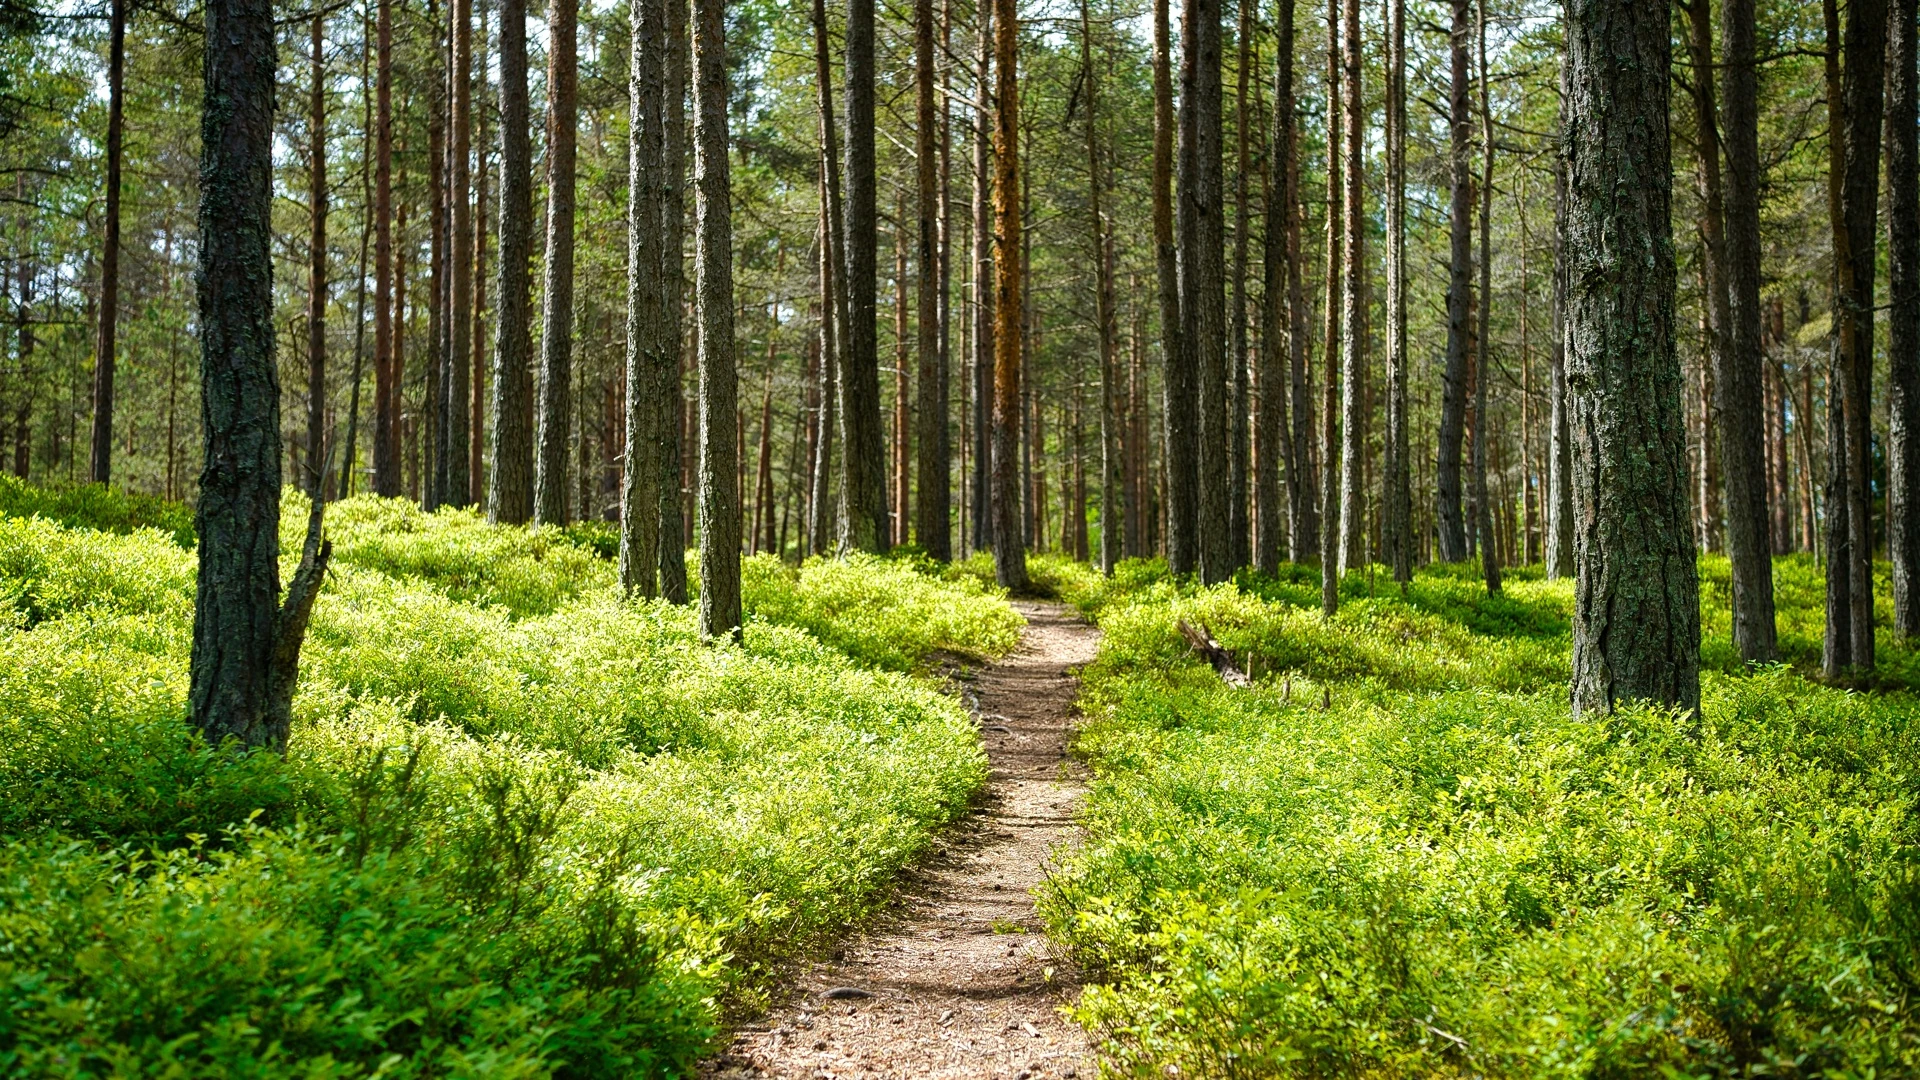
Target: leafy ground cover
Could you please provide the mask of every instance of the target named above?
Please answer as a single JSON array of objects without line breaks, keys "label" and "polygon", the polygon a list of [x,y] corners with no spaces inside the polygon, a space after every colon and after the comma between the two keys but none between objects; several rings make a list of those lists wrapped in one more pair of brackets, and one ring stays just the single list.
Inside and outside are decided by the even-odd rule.
[{"label": "leafy ground cover", "polygon": [[[1322,622],[1311,569],[1204,590],[1175,586],[1158,563],[1128,563],[1109,581],[1070,565],[1040,563],[1043,580],[1097,616],[1106,633],[1100,657],[1082,677],[1088,722],[1078,746],[1094,765],[1087,843],[1048,884],[1041,901],[1051,932],[1099,977],[1077,1008],[1119,1076],[1892,1077],[1920,1069],[1920,788],[1920,742],[1910,649],[1882,640],[1883,689],[1865,694],[1821,686],[1805,675],[1819,659],[1819,568],[1797,557],[1777,563],[1785,664],[1744,673],[1727,640],[1724,561],[1704,559],[1705,706],[1697,719],[1644,709],[1577,723],[1565,708],[1571,585],[1514,572],[1501,599],[1453,567],[1422,572],[1403,598],[1387,581],[1353,575],[1334,621]],[[1192,656],[1176,631],[1176,619],[1207,626],[1257,677],[1253,690],[1229,690]]]},{"label": "leafy ground cover", "polygon": [[[991,591],[932,578],[908,562],[750,566],[744,645],[704,645],[687,609],[622,600],[594,544],[368,498],[348,499],[328,517],[337,555],[305,649],[293,740],[285,757],[209,747],[183,723],[194,570],[191,536],[136,527],[116,493],[95,492],[92,506],[51,515],[54,494],[4,503],[39,515],[0,515],[0,878],[0,1074],[48,1076],[662,1076],[682,1074],[710,1039],[723,1006],[752,1002],[784,959],[863,914],[984,782],[984,758],[963,710],[928,682],[907,673],[937,651],[989,656],[1016,640],[1020,619]],[[290,568],[305,506],[289,495],[283,528]]]}]

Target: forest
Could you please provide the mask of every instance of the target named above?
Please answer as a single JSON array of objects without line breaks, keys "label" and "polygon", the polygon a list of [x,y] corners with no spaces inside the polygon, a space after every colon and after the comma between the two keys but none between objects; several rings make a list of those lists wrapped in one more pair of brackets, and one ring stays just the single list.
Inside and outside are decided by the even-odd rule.
[{"label": "forest", "polygon": [[1920,1067],[1920,0],[1326,0],[625,0],[0,0],[0,789],[0,1074],[26,1076],[1753,1077],[1876,1077]]}]

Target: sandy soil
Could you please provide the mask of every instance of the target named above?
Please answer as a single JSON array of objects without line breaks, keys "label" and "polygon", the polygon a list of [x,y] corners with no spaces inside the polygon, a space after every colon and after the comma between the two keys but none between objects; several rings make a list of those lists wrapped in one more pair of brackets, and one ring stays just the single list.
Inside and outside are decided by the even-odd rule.
[{"label": "sandy soil", "polygon": [[1047,948],[1030,893],[1043,877],[1052,850],[1076,837],[1074,817],[1084,790],[1078,765],[1066,754],[1078,685],[1071,670],[1092,660],[1099,632],[1062,605],[1016,602],[1029,624],[1016,653],[978,672],[964,695],[974,708],[991,764],[991,783],[977,814],[950,835],[941,853],[911,874],[894,912],[799,976],[792,998],[758,1022],[741,1026],[731,1046],[702,1070],[710,1080],[761,1078],[918,1078],[1004,1080],[1095,1077],[1085,1034],[1058,1011],[1078,993],[1076,974]]}]

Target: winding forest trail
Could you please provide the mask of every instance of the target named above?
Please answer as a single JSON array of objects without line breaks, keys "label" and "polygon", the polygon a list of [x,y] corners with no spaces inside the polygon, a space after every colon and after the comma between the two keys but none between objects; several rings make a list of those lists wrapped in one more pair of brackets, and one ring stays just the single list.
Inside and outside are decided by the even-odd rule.
[{"label": "winding forest trail", "polygon": [[1079,990],[1069,966],[1051,956],[1031,899],[1053,849],[1077,834],[1074,816],[1084,791],[1080,766],[1067,753],[1078,686],[1071,670],[1092,660],[1100,633],[1062,604],[1015,602],[1029,624],[1015,653],[978,671],[969,690],[992,770],[979,812],[952,834],[940,854],[914,871],[893,913],[835,951],[832,960],[801,973],[793,999],[738,1031],[732,1045],[703,1070],[711,1080],[762,1078],[937,1078],[941,1080],[1034,1080],[1095,1076],[1085,1033],[1058,1012]]}]

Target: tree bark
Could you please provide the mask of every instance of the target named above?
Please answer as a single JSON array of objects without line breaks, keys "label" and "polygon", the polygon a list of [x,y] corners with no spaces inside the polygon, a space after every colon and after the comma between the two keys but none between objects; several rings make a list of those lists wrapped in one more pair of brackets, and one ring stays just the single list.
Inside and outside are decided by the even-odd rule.
[{"label": "tree bark", "polygon": [[395,370],[392,301],[394,280],[392,178],[392,0],[378,0],[376,34],[376,124],[374,176],[375,257],[375,418],[373,456],[374,490],[380,496],[395,497],[402,490],[395,388],[399,373]]},{"label": "tree bark", "polygon": [[1082,82],[1084,87],[1090,245],[1095,275],[1095,316],[1101,398],[1100,427],[1101,572],[1110,575],[1121,556],[1125,511],[1120,486],[1119,416],[1114,317],[1114,291],[1108,227],[1102,205],[1103,178],[1098,127],[1098,78],[1093,61],[1091,16],[1089,0],[1080,0]]},{"label": "tree bark", "polygon": [[725,0],[694,0],[693,40],[695,133],[694,162],[696,236],[695,269],[698,322],[698,361],[701,446],[699,475],[700,537],[700,628],[704,637],[741,636],[741,512],[737,452],[737,374],[735,369],[728,127],[728,83],[725,35]]},{"label": "tree bark", "polygon": [[101,268],[95,360],[89,479],[103,485],[111,483],[119,287],[122,149],[123,141],[125,35],[129,0],[111,0],[108,77],[109,102],[106,138],[106,179]]},{"label": "tree bark", "polygon": [[990,437],[994,358],[993,209],[991,201],[992,167],[992,127],[989,115],[992,98],[992,4],[978,3],[976,103],[974,114],[972,234],[973,332],[971,337],[973,380],[973,505],[974,545],[979,549],[991,549],[993,532],[991,448]]},{"label": "tree bark", "polygon": [[204,460],[195,515],[198,557],[189,694],[190,718],[212,743],[234,738],[245,745],[283,749],[288,736],[299,651],[313,601],[323,579],[330,549],[321,539],[322,501],[314,499],[306,545],[283,607],[279,595],[280,416],[272,298],[271,220],[276,42],[272,5],[265,0],[211,0],[206,6],[198,283]]},{"label": "tree bark", "polygon": [[533,456],[530,314],[530,272],[532,219],[531,158],[525,0],[501,0],[499,42],[501,146],[500,169],[498,304],[493,380],[493,425],[489,461],[488,520],[496,523],[525,524],[532,515]]},{"label": "tree bark", "polygon": [[[1770,662],[1777,654],[1772,572],[1766,429],[1763,386],[1764,342],[1760,296],[1762,248],[1760,238],[1761,169],[1758,147],[1754,0],[1725,0],[1723,24],[1724,102],[1726,166],[1724,200],[1723,275],[1726,298],[1717,373],[1727,543],[1732,573],[1732,635],[1744,660]],[[1702,24],[1708,20],[1707,0],[1693,0]],[[1696,63],[1696,79],[1706,81],[1705,71]]]},{"label": "tree bark", "polygon": [[1260,402],[1256,424],[1255,499],[1256,505],[1254,567],[1265,573],[1275,573],[1283,556],[1282,531],[1290,538],[1283,554],[1296,558],[1302,495],[1306,488],[1299,473],[1304,461],[1288,425],[1288,396],[1291,392],[1297,413],[1301,387],[1291,386],[1291,362],[1305,342],[1300,327],[1298,258],[1297,171],[1295,164],[1294,69],[1294,1],[1278,0],[1275,16],[1275,99],[1263,247],[1263,292],[1260,355]]},{"label": "tree bark", "polygon": [[1671,156],[1668,115],[1671,44],[1667,10],[1629,0],[1573,0],[1568,7],[1566,147],[1569,181],[1566,246],[1568,262],[1568,376],[1572,405],[1576,586],[1571,698],[1575,715],[1605,715],[1624,702],[1642,701],[1692,712],[1699,706],[1699,624],[1697,571],[1689,517],[1680,370],[1674,343],[1675,270],[1671,229]]},{"label": "tree bark", "polygon": [[1327,0],[1327,110],[1326,114],[1327,178],[1325,302],[1323,316],[1325,350],[1320,435],[1320,539],[1323,615],[1329,619],[1337,612],[1340,556],[1337,509],[1339,496],[1338,371],[1342,263],[1340,251],[1346,236],[1341,222],[1343,198],[1340,180],[1343,65],[1340,52],[1341,0]]},{"label": "tree bark", "polygon": [[951,558],[950,450],[947,408],[947,376],[941,349],[942,306],[939,169],[943,142],[936,115],[935,24],[932,0],[914,0],[917,108],[916,141],[918,235],[915,262],[917,311],[916,338],[918,368],[917,503],[914,531],[922,548],[932,558],[944,562]]},{"label": "tree bark", "polygon": [[1342,299],[1342,394],[1339,567],[1341,572],[1368,564],[1364,471],[1366,414],[1364,380],[1366,360],[1366,322],[1368,299],[1364,286],[1366,208],[1364,204],[1364,142],[1365,108],[1363,92],[1359,0],[1343,0],[1343,103],[1342,221],[1345,233],[1342,249],[1344,263]]},{"label": "tree bark", "polygon": [[665,182],[663,116],[666,38],[666,0],[632,0],[629,91],[629,184],[624,426],[625,458],[622,470],[620,576],[624,591],[651,599],[659,595],[660,548],[672,542],[661,535],[662,430],[670,420],[663,407],[665,372],[677,373],[677,360],[663,341],[665,289],[662,277],[664,231],[660,187]]},{"label": "tree bark", "polygon": [[549,0],[549,36],[546,252],[542,323],[542,359],[538,409],[538,453],[535,478],[534,521],[545,525],[569,521],[566,478],[570,438],[572,366],[576,132],[578,108],[577,0]]},{"label": "tree bark", "polygon": [[1909,639],[1920,634],[1920,506],[1920,412],[1920,146],[1915,129],[1920,123],[1920,86],[1916,77],[1916,0],[1892,0],[1886,95],[1886,166],[1889,192],[1888,437],[1888,547],[1892,570],[1893,629]]},{"label": "tree bark", "polygon": [[1550,353],[1550,433],[1548,489],[1548,514],[1545,568],[1548,579],[1562,578],[1574,572],[1571,435],[1566,367],[1568,279],[1568,259],[1565,243],[1569,194],[1568,189],[1565,102],[1565,66],[1563,62],[1561,112],[1556,116],[1554,175],[1555,181],[1552,303],[1553,341]]},{"label": "tree bark", "polygon": [[[817,387],[819,406],[811,476],[808,532],[811,554],[822,555],[831,550],[830,529],[833,518],[832,469],[838,383],[838,343],[835,331],[837,298],[833,272],[836,261],[833,257],[831,214],[835,201],[828,196],[826,165],[833,160],[830,153],[823,152],[819,238],[819,278],[821,294],[819,338],[819,380]],[[816,11],[822,10],[823,0],[817,0]]]},{"label": "tree bark", "polygon": [[1248,313],[1246,287],[1250,222],[1249,194],[1251,165],[1250,142],[1253,117],[1249,110],[1249,85],[1258,59],[1252,43],[1257,30],[1253,0],[1240,0],[1236,47],[1236,148],[1234,246],[1228,312],[1226,371],[1229,451],[1226,486],[1228,566],[1235,569],[1250,565],[1249,472],[1251,454]]},{"label": "tree bark", "polygon": [[1473,334],[1475,385],[1473,448],[1473,499],[1484,583],[1492,596],[1501,592],[1501,559],[1495,539],[1494,518],[1488,487],[1488,464],[1489,432],[1488,388],[1491,381],[1490,358],[1491,263],[1490,225],[1493,181],[1494,132],[1490,103],[1490,86],[1486,47],[1487,15],[1486,0],[1480,0],[1477,9],[1477,22],[1480,111],[1482,126],[1483,169],[1479,187],[1479,297],[1474,309],[1478,319]]},{"label": "tree bark", "polygon": [[1182,51],[1178,154],[1178,263],[1183,341],[1194,382],[1197,499],[1195,503],[1195,540],[1201,581],[1212,585],[1231,577],[1228,502],[1230,455],[1226,360],[1225,289],[1219,0],[1187,0],[1182,9]]},{"label": "tree bark", "polygon": [[874,0],[850,0],[845,31],[847,102],[845,168],[846,201],[842,219],[846,263],[839,282],[847,298],[848,322],[842,326],[844,354],[841,371],[844,465],[842,481],[841,546],[850,550],[885,552],[889,537],[886,452],[878,384],[877,327],[877,206],[876,202]]},{"label": "tree bark", "polygon": [[439,17],[439,0],[429,0],[427,7],[428,25],[432,28],[437,74],[429,104],[428,144],[429,230],[429,332],[419,414],[426,424],[422,509],[433,513],[445,500],[448,433],[440,402],[452,355],[449,320],[451,288],[448,272],[450,253],[450,158],[447,135],[448,115],[451,104],[451,38]]},{"label": "tree bark", "polygon": [[1017,593],[1028,586],[1018,457],[1021,411],[1023,283],[1019,87],[1017,70],[1019,21],[1017,0],[994,0],[994,71],[996,79],[994,102],[995,315],[992,459],[993,546],[997,584]]},{"label": "tree bark", "polygon": [[1457,562],[1468,557],[1467,532],[1462,504],[1461,455],[1466,413],[1470,355],[1472,237],[1470,80],[1468,46],[1470,0],[1453,0],[1450,42],[1450,249],[1447,297],[1447,342],[1443,375],[1436,475],[1436,537],[1440,562]]},{"label": "tree bark", "polygon": [[688,412],[684,398],[684,274],[686,146],[687,120],[686,107],[690,44],[687,23],[688,3],[666,0],[666,43],[661,121],[663,174],[657,211],[662,222],[662,242],[659,246],[662,305],[659,419],[659,565],[660,595],[672,604],[688,604],[686,553],[692,508],[685,502],[689,485],[685,473],[684,446],[693,436],[687,429]]},{"label": "tree bark", "polygon": [[1406,228],[1406,81],[1405,0],[1389,0],[1386,121],[1387,185],[1387,388],[1384,487],[1383,555],[1395,579],[1404,586],[1411,581],[1413,537],[1411,515],[1411,484],[1409,472]]},{"label": "tree bark", "polygon": [[[469,124],[475,135],[470,139],[472,151],[471,341],[466,371],[450,371],[453,410],[466,410],[467,418],[450,417],[450,446],[458,448],[464,433],[466,449],[466,465],[449,461],[449,501],[459,506],[481,505],[485,496],[485,412],[489,397],[486,376],[490,358],[485,331],[488,217],[491,205],[488,183],[487,153],[490,141],[484,108]],[[487,8],[480,6],[474,70],[478,71],[484,101],[489,65]]]},{"label": "tree bark", "polygon": [[308,306],[307,318],[308,402],[306,453],[308,472],[306,489],[313,500],[325,500],[327,483],[325,310],[327,295],[327,217],[325,69],[323,16],[316,14],[311,21],[311,49],[308,165],[310,217]]},{"label": "tree bark", "polygon": [[1183,575],[1196,571],[1199,561],[1196,532],[1198,489],[1197,379],[1187,347],[1182,308],[1180,248],[1174,225],[1173,172],[1175,129],[1171,68],[1168,0],[1153,0],[1153,50],[1154,136],[1152,186],[1153,220],[1163,345],[1164,437],[1166,460],[1166,553],[1171,571]]}]

